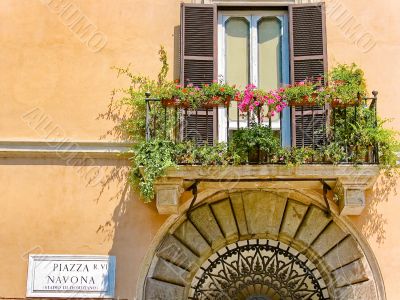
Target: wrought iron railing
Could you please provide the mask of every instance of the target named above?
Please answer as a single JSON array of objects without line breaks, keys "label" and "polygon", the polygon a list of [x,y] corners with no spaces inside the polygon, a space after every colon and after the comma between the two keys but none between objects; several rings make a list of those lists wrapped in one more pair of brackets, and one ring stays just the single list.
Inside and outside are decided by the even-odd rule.
[{"label": "wrought iron railing", "polygon": [[[251,112],[242,113],[237,107],[230,106],[222,108],[205,108],[193,109],[176,106],[168,107],[161,105],[160,99],[152,98],[150,93],[146,93],[146,141],[156,138],[169,139],[177,142],[191,140],[198,145],[212,145],[219,141],[218,136],[224,135],[223,141],[228,142],[233,131],[254,124],[262,124],[271,128],[272,124],[272,117],[263,117],[259,109],[257,113]],[[376,127],[378,122],[377,115],[377,92],[373,91],[371,97],[359,98],[356,104],[351,106],[332,106],[328,104],[321,106],[307,106],[289,107],[291,116],[290,124],[291,132],[291,147],[319,149],[335,142],[340,142],[346,150],[346,158],[341,163],[349,163],[349,154],[358,152],[357,148],[348,141],[352,132],[351,128],[362,118],[370,118],[366,123]],[[369,151],[364,163],[379,164],[378,144],[368,145]],[[258,163],[271,163],[271,158],[263,157],[258,150]],[[229,117],[233,109],[237,119],[232,123]],[[221,127],[221,120],[217,119],[224,115],[225,124]],[[224,133],[218,132],[218,128],[223,128]],[[367,114],[361,112],[368,110]],[[342,123],[339,131],[339,123]]]}]

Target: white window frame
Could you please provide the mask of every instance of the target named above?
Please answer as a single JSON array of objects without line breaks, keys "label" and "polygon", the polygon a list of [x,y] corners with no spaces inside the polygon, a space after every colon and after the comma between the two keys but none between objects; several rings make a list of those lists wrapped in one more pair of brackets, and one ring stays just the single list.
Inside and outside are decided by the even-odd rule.
[{"label": "white window frame", "polygon": [[[244,18],[249,22],[250,28],[250,63],[250,82],[257,86],[258,84],[258,31],[257,33],[259,20],[265,17],[275,17],[281,22],[281,36],[282,78],[282,84],[289,84],[290,80],[289,59],[288,15],[288,12],[284,10],[266,11],[218,11],[218,78],[225,79],[226,63],[226,55],[225,26],[230,17],[240,17]],[[280,126],[282,146],[290,146],[291,142],[290,113],[290,107],[283,109],[281,116]],[[218,108],[218,142],[227,142],[227,113],[226,108]],[[230,121],[229,128],[237,128],[237,121]],[[247,127],[247,122],[241,121],[238,127]],[[280,129],[277,127],[272,127],[272,129]]]}]

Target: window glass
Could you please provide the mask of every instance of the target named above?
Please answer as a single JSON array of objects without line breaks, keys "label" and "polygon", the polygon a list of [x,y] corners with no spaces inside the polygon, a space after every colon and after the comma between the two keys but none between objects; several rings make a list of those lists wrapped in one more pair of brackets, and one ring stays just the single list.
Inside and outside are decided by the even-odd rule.
[{"label": "window glass", "polygon": [[[233,17],[228,19],[225,26],[226,60],[226,70],[225,79],[228,84],[235,84],[242,89],[248,84],[250,68],[249,63],[249,45],[250,25],[247,19],[239,17]],[[237,103],[233,101],[231,107],[229,114],[229,119],[233,121],[237,119]]]},{"label": "window glass", "polygon": [[[243,90],[245,86],[251,83],[264,90],[268,91],[289,83],[289,52],[287,11],[279,10],[259,10],[248,11],[242,10],[237,11],[220,11],[218,17],[218,71],[223,80],[229,84],[236,84],[239,89]],[[227,108],[218,108],[218,140],[222,142],[227,140],[234,130],[240,127],[246,127],[248,123],[248,113],[239,113],[236,101],[232,101],[227,115]],[[271,122],[272,129],[276,131],[276,134],[281,136],[282,145],[290,145],[291,138],[290,125],[290,108],[285,108],[283,112],[272,117]],[[249,116],[249,120],[258,120],[252,112]],[[269,124],[268,117],[264,117],[263,121],[265,125]]]},{"label": "window glass", "polygon": [[[275,89],[279,87],[281,81],[281,72],[282,68],[281,61],[281,25],[279,20],[275,17],[268,17],[266,18],[261,18],[258,22],[257,26],[258,40],[258,86],[262,89],[267,90]],[[272,127],[276,129],[280,127],[280,118],[279,114],[272,117]]]}]

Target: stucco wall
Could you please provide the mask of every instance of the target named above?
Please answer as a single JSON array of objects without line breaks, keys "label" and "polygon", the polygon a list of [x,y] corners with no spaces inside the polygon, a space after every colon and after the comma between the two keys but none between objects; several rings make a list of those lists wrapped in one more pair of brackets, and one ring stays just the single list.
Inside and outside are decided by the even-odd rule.
[{"label": "stucco wall", "polygon": [[[155,75],[159,68],[157,53],[160,44],[165,46],[171,61],[171,79],[173,75],[176,39],[174,35],[179,24],[179,1],[151,0],[120,0],[116,1],[96,0],[56,0],[51,2],[47,0],[1,0],[0,5],[0,140],[44,140],[49,132],[36,130],[23,121],[23,116],[37,107],[53,120],[63,131],[63,137],[72,140],[98,140],[113,124],[96,117],[106,111],[111,90],[127,83],[118,79],[109,67],[132,65],[138,72]],[[158,215],[154,205],[143,205],[133,193],[127,191],[124,178],[113,174],[122,172],[126,162],[119,160],[96,160],[95,164],[101,166],[104,172],[98,184],[90,185],[90,166],[79,166],[60,158],[16,158],[0,160],[0,201],[1,205],[0,248],[0,297],[24,297],[26,287],[27,253],[90,254],[117,254],[117,297],[133,299],[139,266],[154,235],[166,218]],[[381,1],[329,0],[327,21],[329,62],[357,62],[365,71],[370,89],[379,89],[379,112],[383,117],[395,118],[393,125],[400,129],[400,110],[396,95],[400,70],[400,22],[398,16],[400,1]],[[379,262],[385,282],[388,299],[397,299],[400,289],[398,282],[400,238],[398,211],[400,206],[394,191],[399,184],[395,181],[378,183],[375,195],[371,193],[368,207],[363,216],[351,218],[369,240]],[[69,27],[68,19],[59,12],[61,5],[71,5],[106,37],[106,44],[96,52]],[[344,11],[352,18],[353,26],[357,26],[353,37],[345,31],[350,27],[345,18],[337,18]]]}]

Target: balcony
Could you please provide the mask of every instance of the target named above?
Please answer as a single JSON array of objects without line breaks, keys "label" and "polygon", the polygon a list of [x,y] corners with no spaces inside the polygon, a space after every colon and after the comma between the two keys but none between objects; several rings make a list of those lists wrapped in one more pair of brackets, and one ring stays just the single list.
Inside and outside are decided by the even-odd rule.
[{"label": "balcony", "polygon": [[[174,144],[187,143],[191,145],[187,152],[197,149],[218,147],[221,137],[228,152],[239,150],[231,147],[235,140],[236,132],[250,129],[255,126],[261,126],[270,130],[279,143],[275,150],[279,153],[265,151],[262,144],[255,143],[239,161],[226,161],[222,163],[207,163],[194,159],[177,158],[178,168],[173,167],[167,168],[162,177],[157,179],[154,186],[159,213],[168,214],[177,213],[183,193],[190,190],[193,194],[190,207],[217,191],[223,190],[252,189],[320,190],[324,198],[327,215],[334,209],[342,215],[359,215],[365,206],[365,190],[370,189],[375,181],[379,172],[379,151],[377,143],[371,143],[363,147],[353,142],[358,132],[353,125],[362,118],[366,118],[365,123],[374,126],[378,126],[377,111],[377,91],[372,96],[364,98],[355,105],[347,107],[326,105],[322,106],[294,106],[286,108],[291,115],[290,130],[290,145],[287,145],[287,133],[283,133],[285,129],[281,127],[279,131],[274,128],[271,117],[263,118],[260,113],[248,112],[244,114],[231,104],[226,107],[192,109],[161,105],[160,99],[151,98],[150,94],[146,94],[146,140],[150,142],[156,140],[167,140]],[[238,116],[235,123],[229,120],[231,114]],[[328,191],[332,191],[333,199],[328,201]],[[327,148],[334,152],[337,145],[339,153],[328,153]],[[224,119],[225,126],[221,126],[220,119]],[[218,132],[218,128],[224,128],[224,133]],[[282,153],[288,156],[281,160]],[[297,155],[301,157],[297,160],[292,157]],[[303,153],[310,151],[308,155]]]},{"label": "balcony", "polygon": [[[232,103],[223,107],[203,107],[194,109],[175,106],[161,105],[161,99],[151,98],[151,94],[146,94],[146,140],[160,139],[169,140],[175,143],[191,141],[195,147],[214,146],[220,142],[235,146],[235,136],[239,132],[256,126],[268,129],[272,132],[271,139],[278,139],[278,147],[269,151],[263,150],[263,143],[258,141],[252,146],[247,149],[247,158],[241,160],[240,164],[290,164],[290,158],[281,159],[277,157],[279,150],[285,149],[289,152],[280,155],[284,156],[292,151],[299,152],[303,149],[309,150],[300,161],[295,161],[294,164],[379,164],[379,151],[377,143],[370,139],[363,146],[356,142],[358,138],[364,138],[362,130],[377,128],[378,124],[377,111],[377,92],[374,91],[371,97],[365,97],[359,100],[356,104],[348,106],[314,105],[303,105],[287,107],[279,116],[279,126],[274,126],[271,116],[262,116],[261,110],[242,113],[237,106],[233,107]],[[285,113],[290,116],[290,120],[284,124],[282,120]],[[363,122],[360,129],[353,127],[361,118]],[[338,146],[337,153],[328,153],[335,150],[334,146]],[[192,161],[188,164],[201,164],[199,161]],[[189,163],[182,160],[179,164],[187,164]],[[330,157],[334,154],[338,157]],[[256,138],[258,133],[254,133]]]}]

